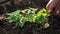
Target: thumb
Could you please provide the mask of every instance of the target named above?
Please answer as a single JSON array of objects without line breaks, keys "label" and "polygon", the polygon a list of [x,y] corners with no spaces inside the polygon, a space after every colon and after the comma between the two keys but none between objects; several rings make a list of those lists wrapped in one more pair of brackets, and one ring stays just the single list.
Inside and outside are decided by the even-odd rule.
[{"label": "thumb", "polygon": [[51,11],[52,6],[51,8],[52,0],[50,0],[46,6],[46,8],[49,14]]}]

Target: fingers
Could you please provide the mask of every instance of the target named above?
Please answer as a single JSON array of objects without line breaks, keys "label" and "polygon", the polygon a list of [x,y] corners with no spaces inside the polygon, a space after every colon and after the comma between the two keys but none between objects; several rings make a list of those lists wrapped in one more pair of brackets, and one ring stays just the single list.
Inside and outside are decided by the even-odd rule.
[{"label": "fingers", "polygon": [[[58,15],[59,13],[58,8],[57,10],[57,5],[59,5],[58,2],[59,4],[59,0],[50,0],[46,6],[46,8],[49,14],[51,12],[54,14],[52,15]],[[53,11],[54,12],[52,12],[52,11]]]},{"label": "fingers", "polygon": [[47,5],[46,8],[48,12],[50,12],[54,9],[52,8],[56,9],[55,8],[58,4],[58,0],[50,0]]},{"label": "fingers", "polygon": [[52,2],[52,0],[50,0],[46,6],[46,9],[49,10],[50,10],[50,6]]}]

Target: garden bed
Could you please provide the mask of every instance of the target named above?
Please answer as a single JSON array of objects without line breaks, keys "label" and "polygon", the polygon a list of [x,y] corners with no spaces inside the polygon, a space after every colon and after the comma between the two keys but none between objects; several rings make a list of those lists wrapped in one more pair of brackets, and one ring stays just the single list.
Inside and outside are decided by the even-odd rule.
[{"label": "garden bed", "polygon": [[[4,20],[5,16],[7,16],[5,13],[11,13],[11,12],[14,12],[18,8],[19,10],[21,9],[22,10],[22,9],[25,9],[29,7],[38,8],[40,10],[41,8],[45,7],[46,4],[48,3],[45,0],[46,4],[44,5],[44,3],[42,2],[43,4],[40,5],[40,3],[38,2],[39,0],[37,0],[37,2],[35,1],[36,3],[35,4],[27,4],[28,1],[25,2],[23,1],[23,2],[20,2],[20,5],[18,4],[18,5],[15,5],[13,2],[12,4],[8,4],[6,2],[10,3],[10,1],[8,2],[7,0],[6,2],[0,4],[0,6],[1,7],[0,10],[1,10],[0,15],[1,17],[0,17],[0,34],[59,34],[60,33],[60,16],[58,15],[57,16],[52,15],[48,17],[48,19],[50,23],[49,24],[51,25],[48,28],[43,28],[43,26],[39,24],[36,23],[29,23],[29,22],[26,22],[25,25],[22,28],[18,26],[16,27],[15,23],[14,22],[13,23],[9,23],[8,21]],[[31,1],[31,2],[34,2],[34,1]],[[6,3],[7,5],[5,5]],[[35,4],[37,4],[35,5]],[[41,6],[41,5],[43,5]],[[5,4],[4,4],[5,3]],[[25,4],[24,4],[25,3]],[[6,7],[7,7],[7,8]],[[6,9],[5,8],[6,8]]]}]

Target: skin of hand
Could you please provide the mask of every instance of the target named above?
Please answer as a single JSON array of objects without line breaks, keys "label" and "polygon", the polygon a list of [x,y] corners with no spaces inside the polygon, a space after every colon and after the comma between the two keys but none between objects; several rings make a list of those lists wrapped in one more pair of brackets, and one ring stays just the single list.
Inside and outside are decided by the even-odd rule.
[{"label": "skin of hand", "polygon": [[60,0],[50,0],[46,6],[47,11],[51,10],[57,6],[59,1]]}]

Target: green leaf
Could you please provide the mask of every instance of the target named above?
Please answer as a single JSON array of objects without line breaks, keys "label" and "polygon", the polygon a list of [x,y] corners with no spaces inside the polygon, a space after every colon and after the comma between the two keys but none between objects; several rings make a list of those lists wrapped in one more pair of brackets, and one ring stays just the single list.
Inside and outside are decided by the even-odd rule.
[{"label": "green leaf", "polygon": [[9,20],[13,19],[10,17],[5,18],[8,20]]},{"label": "green leaf", "polygon": [[35,21],[37,16],[34,16],[33,20],[34,24],[36,21]]},{"label": "green leaf", "polygon": [[42,15],[43,17],[47,17],[48,14],[47,13],[43,13]]},{"label": "green leaf", "polygon": [[37,9],[38,8],[34,9],[36,8],[30,8],[31,11],[36,11]]},{"label": "green leaf", "polygon": [[32,13],[28,15],[27,18],[28,21],[33,22],[34,17],[34,13],[33,15]]},{"label": "green leaf", "polygon": [[43,23],[45,19],[41,14],[41,16],[36,18],[36,22],[41,24],[42,23]]},{"label": "green leaf", "polygon": [[45,23],[44,28],[48,28],[49,27],[49,23]]},{"label": "green leaf", "polygon": [[22,10],[23,13],[27,13],[28,11],[28,9],[26,9]]},{"label": "green leaf", "polygon": [[44,10],[40,10],[37,14],[37,16],[41,16],[43,11]]},{"label": "green leaf", "polygon": [[10,21],[8,22],[11,22],[16,21],[11,18],[13,17],[8,17],[5,19]]},{"label": "green leaf", "polygon": [[47,11],[44,7],[42,10],[46,13]]},{"label": "green leaf", "polygon": [[20,11],[18,10],[12,14],[15,16],[19,16],[20,14],[19,15]]},{"label": "green leaf", "polygon": [[40,10],[37,14],[36,22],[41,23],[42,23],[46,20],[44,19],[47,18],[47,14],[48,15],[45,9],[44,8]]},{"label": "green leaf", "polygon": [[41,16],[41,14],[44,18],[45,17],[48,15],[46,9],[44,9],[44,8],[40,10],[37,14],[37,16]]},{"label": "green leaf", "polygon": [[22,17],[19,22],[19,24],[22,28],[23,27],[26,21],[24,17]]},{"label": "green leaf", "polygon": [[20,11],[21,10],[17,10],[11,13],[7,13],[7,15],[12,15],[10,16],[14,15],[17,16],[15,15],[19,15]]},{"label": "green leaf", "polygon": [[18,19],[20,14],[18,13],[21,11],[18,10],[16,11],[8,14],[12,14],[10,16],[5,19],[9,20],[9,22],[11,22],[16,21],[16,23]]}]

